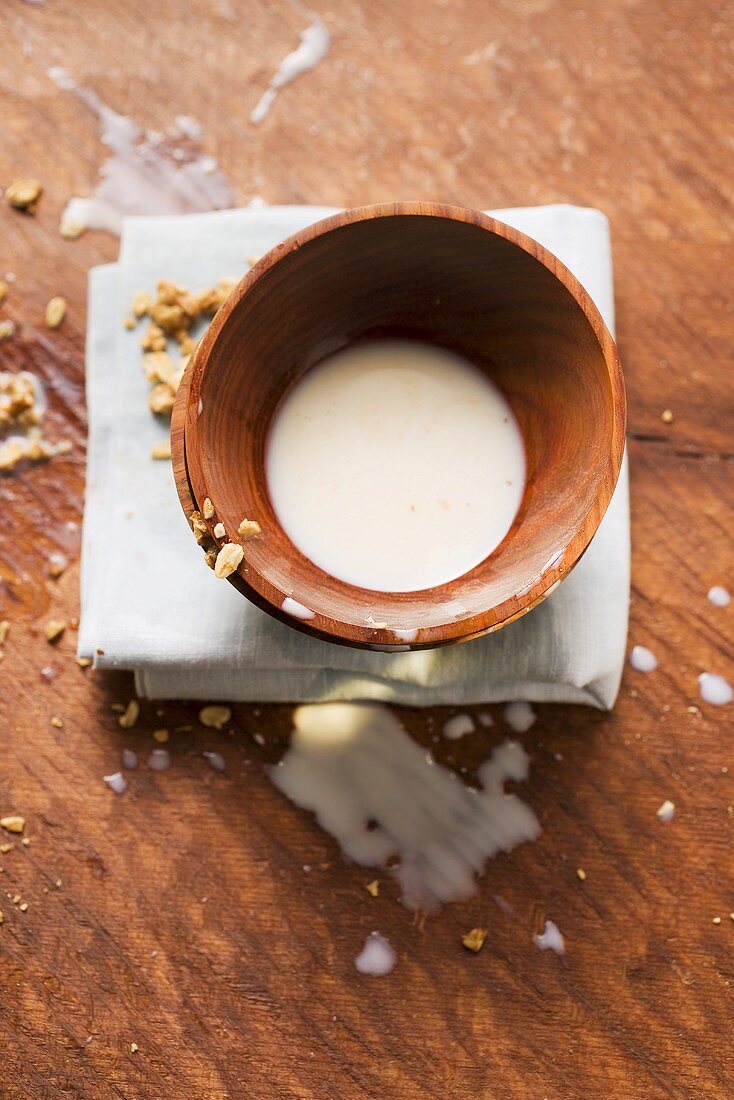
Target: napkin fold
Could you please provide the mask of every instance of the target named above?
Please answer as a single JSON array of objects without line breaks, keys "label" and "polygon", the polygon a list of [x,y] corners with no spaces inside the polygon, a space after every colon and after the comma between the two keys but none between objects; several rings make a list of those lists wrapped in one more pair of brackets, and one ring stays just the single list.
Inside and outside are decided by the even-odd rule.
[{"label": "napkin fold", "polygon": [[[263,252],[302,227],[335,212],[331,207],[279,206],[180,216],[126,218],[118,262],[90,272],[87,348],[89,443],[82,555],[82,607],[78,655],[93,658],[95,667],[133,670],[138,694],[143,697],[275,702],[375,700],[412,705],[465,704],[516,699],[579,703],[610,709],[617,694],[625,652],[629,594],[629,503],[626,459],[610,507],[585,557],[553,596],[527,616],[495,634],[447,649],[391,654],[354,650],[306,637],[257,609],[204,566],[179,504],[169,463],[151,460],[150,447],[166,439],[166,430],[147,410],[148,385],[141,371],[139,333],[122,328],[134,294],[165,277],[197,289],[246,270],[246,256]],[[493,215],[533,237],[558,256],[584,285],[613,332],[614,318],[611,253],[607,218],[598,210],[561,206],[492,211]]]}]

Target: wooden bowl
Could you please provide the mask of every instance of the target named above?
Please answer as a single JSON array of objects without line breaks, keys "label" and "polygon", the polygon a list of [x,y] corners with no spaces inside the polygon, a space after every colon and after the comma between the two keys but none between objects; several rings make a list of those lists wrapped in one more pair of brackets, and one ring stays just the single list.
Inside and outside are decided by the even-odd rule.
[{"label": "wooden bowl", "polygon": [[[625,428],[625,389],[615,345],[596,308],[580,284],[554,256],[519,231],[476,211],[427,203],[394,203],[349,210],[306,228],[273,249],[245,275],[215,317],[194,356],[178,394],[171,428],[174,471],[183,508],[188,516],[209,497],[217,512],[207,526],[222,522],[228,536],[215,542],[240,541],[236,530],[243,516],[259,522],[263,534],[244,544],[245,557],[229,581],[258,606],[304,633],[355,647],[385,649],[426,648],[466,640],[509,624],[545,598],[578,562],[595,533],[612,496],[623,455]],[[266,436],[276,405],[298,378],[325,357],[360,337],[409,336],[451,349],[485,370],[507,395],[523,432],[527,455],[527,485],[518,515],[500,547],[467,574],[434,588],[410,593],[381,593],[352,586],[322,571],[298,550],[283,531],[268,496],[264,467]]]}]

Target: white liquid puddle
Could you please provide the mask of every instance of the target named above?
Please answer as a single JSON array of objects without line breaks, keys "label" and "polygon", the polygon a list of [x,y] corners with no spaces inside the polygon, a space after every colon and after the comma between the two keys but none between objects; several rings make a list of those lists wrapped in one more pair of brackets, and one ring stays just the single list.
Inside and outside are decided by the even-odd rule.
[{"label": "white liquid puddle", "polygon": [[506,724],[516,733],[524,733],[528,731],[536,720],[537,716],[529,703],[525,701],[512,701],[503,707],[503,718]]},{"label": "white liquid puddle", "polygon": [[666,799],[661,805],[656,812],[657,816],[662,822],[667,823],[674,819],[675,811],[675,804],[671,801]]},{"label": "white liquid puddle", "polygon": [[554,921],[546,920],[543,933],[533,935],[533,941],[538,948],[543,951],[550,949],[559,955],[565,955],[565,943],[564,938]]},{"label": "white liquid puddle", "polygon": [[638,671],[648,673],[654,671],[658,666],[657,658],[651,650],[643,646],[638,645],[633,648],[629,658],[631,667]]},{"label": "white liquid puddle", "polygon": [[466,714],[461,714],[448,718],[443,725],[443,736],[450,740],[457,740],[466,735],[474,731],[475,727],[472,718]]},{"label": "white liquid puddle", "polygon": [[325,24],[318,16],[314,15],[311,24],[301,33],[299,46],[282,60],[268,87],[250,114],[250,121],[256,125],[263,121],[274,103],[279,91],[303,73],[315,67],[327,54],[330,44],[330,35]]},{"label": "white liquid puddle", "polygon": [[172,214],[225,209],[234,205],[234,194],[213,157],[203,155],[195,144],[200,134],[198,124],[186,116],[178,116],[175,125],[164,134],[143,129],[134,120],[111,109],[90,89],[78,84],[66,69],[54,66],[46,73],[59,88],[73,93],[100,121],[102,130],[101,138],[112,154],[100,167],[100,180],[92,197],[71,198],[61,216],[61,235],[73,237],[88,229],[100,229],[119,234],[123,217],[132,214]]},{"label": "white liquid puddle", "polygon": [[709,601],[717,607],[724,607],[729,605],[731,600],[729,592],[723,587],[718,585],[712,587],[707,594]]},{"label": "white liquid puddle", "polygon": [[698,676],[700,696],[706,702],[712,705],[721,706],[731,703],[734,698],[734,687],[721,675],[705,672]]},{"label": "white liquid puddle", "polygon": [[385,976],[393,970],[397,960],[397,954],[388,940],[377,932],[373,932],[367,939],[361,952],[354,960],[356,969],[361,973],[373,976]]},{"label": "white liquid puddle", "polygon": [[281,402],[270,427],[266,456],[267,482],[272,502],[282,526],[295,545],[320,568],[346,582],[372,590],[398,592],[425,590],[463,575],[484,560],[506,536],[520,505],[525,485],[525,453],[521,432],[505,396],[472,363],[443,349],[417,341],[389,339],[355,344],[329,357],[301,378]]},{"label": "white liquid puddle", "polygon": [[294,599],[290,597],[285,597],[281,605],[281,610],[294,617],[303,620],[308,620],[315,617],[315,612]]},{"label": "white liquid puddle", "polygon": [[514,794],[504,793],[505,781],[526,779],[529,759],[519,744],[507,741],[497,747],[478,772],[482,790],[467,787],[450,771],[440,765],[403,731],[395,716],[384,705],[332,704],[301,706],[295,710],[292,742],[281,763],[269,770],[273,783],[298,806],[313,811],[321,827],[337,840],[346,856],[362,866],[385,868],[400,885],[403,904],[411,910],[433,911],[443,903],[468,899],[477,891],[475,879],[492,856],[538,836],[541,828],[533,811]]},{"label": "white liquid puddle", "polygon": [[402,641],[406,643],[411,643],[415,641],[418,635],[419,629],[417,628],[412,628],[408,629],[396,629],[392,632]]}]

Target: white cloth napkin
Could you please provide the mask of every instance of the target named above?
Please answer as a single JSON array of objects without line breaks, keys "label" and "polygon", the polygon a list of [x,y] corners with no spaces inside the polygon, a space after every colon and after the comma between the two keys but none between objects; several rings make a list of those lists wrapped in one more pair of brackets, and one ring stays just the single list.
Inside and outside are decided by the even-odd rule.
[{"label": "white cloth napkin", "polygon": [[[124,330],[122,320],[136,291],[154,288],[159,278],[169,278],[196,289],[247,269],[246,256],[262,253],[296,230],[335,211],[330,208],[283,205],[197,215],[129,218],[124,223],[119,263],[94,269],[90,274],[87,361],[89,444],[82,564],[82,611],[78,654],[93,658],[96,667],[134,670],[138,694],[151,697],[267,701],[379,700],[412,705],[463,704],[514,699],[582,703],[609,709],[616,698],[625,651],[629,590],[629,506],[626,462],[612,502],[593,543],[575,571],[542,606],[504,630],[460,646],[424,652],[387,654],[350,649],[307,637],[264,614],[206,568],[178,502],[169,463],[151,460],[150,448],[167,434],[147,409],[148,386],[141,369],[138,332]],[[496,216],[545,244],[579,277],[613,330],[613,288],[608,222],[600,211],[563,206],[495,211]]]}]

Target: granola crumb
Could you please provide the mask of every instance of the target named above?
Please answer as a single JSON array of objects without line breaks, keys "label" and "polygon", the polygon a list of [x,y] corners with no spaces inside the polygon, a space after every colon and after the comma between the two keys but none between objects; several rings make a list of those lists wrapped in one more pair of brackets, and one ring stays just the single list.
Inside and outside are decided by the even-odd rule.
[{"label": "granola crumb", "polygon": [[142,364],[147,380],[153,383],[168,383],[174,371],[174,365],[171,357],[166,351],[156,351],[154,352],[146,352],[142,358]]},{"label": "granola crumb", "polygon": [[129,701],[123,712],[118,716],[118,725],[124,729],[130,729],[134,727],[137,722],[140,711],[139,702],[134,699]]},{"label": "granola crumb", "polygon": [[245,518],[240,523],[238,527],[238,533],[240,537],[246,540],[259,536],[262,532],[261,527],[257,521],[250,520]]},{"label": "granola crumb", "polygon": [[130,1045],[130,1049],[131,1053],[135,1053],[139,1051],[139,1047],[137,1043],[133,1042]]},{"label": "granola crumb", "polygon": [[7,620],[2,620],[0,623],[0,645],[3,645],[7,639],[10,631],[10,622]]},{"label": "granola crumb", "polygon": [[722,918],[718,916],[712,919],[712,923],[715,925],[720,925],[722,922]]},{"label": "granola crumb", "polygon": [[62,719],[57,716],[52,716],[50,720],[50,724],[55,728],[60,729],[64,727],[64,723]]},{"label": "granola crumb", "polygon": [[157,415],[165,415],[170,414],[173,408],[174,400],[174,395],[169,386],[163,383],[158,383],[150,392],[148,400],[149,407],[152,412]]},{"label": "granola crumb", "polygon": [[43,189],[40,180],[32,179],[15,179],[5,190],[5,197],[10,206],[30,214],[34,214]]},{"label": "granola crumb", "polygon": [[10,320],[0,321],[0,342],[3,342],[13,336],[15,329],[15,324]]},{"label": "granola crumb", "polygon": [[168,729],[161,728],[153,731],[153,737],[155,741],[161,744],[168,742],[170,737]]},{"label": "granola crumb", "polygon": [[203,503],[202,512],[205,519],[209,520],[213,518],[215,514],[215,510],[211,500],[207,496]]},{"label": "granola crumb", "polygon": [[199,722],[206,727],[220,730],[230,721],[232,714],[231,708],[223,705],[209,705],[202,708],[199,713]]},{"label": "granola crumb", "polygon": [[674,419],[674,415],[671,409],[665,409],[661,415],[661,419],[663,423],[668,424],[672,423]]},{"label": "granola crumb", "polygon": [[582,868],[577,868],[576,873],[577,876],[580,881],[585,881],[587,877],[585,870]]},{"label": "granola crumb", "polygon": [[7,842],[0,844],[0,853],[5,854],[9,852],[13,849],[13,845]]},{"label": "granola crumb", "polygon": [[475,928],[461,937],[463,946],[474,953],[478,953],[482,948],[485,942],[488,933],[488,929],[479,928]]},{"label": "granola crumb", "polygon": [[215,538],[222,539],[226,537],[226,529],[223,523],[219,522],[214,526],[213,531]]},{"label": "granola crumb", "polygon": [[152,303],[150,296],[146,291],[139,291],[134,295],[131,305],[131,311],[134,317],[139,319],[148,314]]},{"label": "granola crumb", "polygon": [[236,571],[244,556],[244,550],[239,544],[227,543],[222,547],[217,556],[215,564],[215,574],[219,579],[224,579]]},{"label": "granola crumb", "polygon": [[92,661],[90,658],[82,657],[77,657],[76,662],[79,667],[83,669],[87,669],[92,665]]},{"label": "granola crumb", "polygon": [[154,446],[151,450],[151,458],[155,460],[163,460],[171,458],[171,449],[169,441]]},{"label": "granola crumb", "polygon": [[85,233],[87,228],[84,224],[77,222],[70,218],[64,217],[59,226],[59,233],[62,238],[70,240],[76,239]]},{"label": "granola crumb", "polygon": [[66,630],[67,624],[64,620],[49,620],[44,627],[44,633],[47,641],[51,644],[59,640]]},{"label": "granola crumb", "polygon": [[31,838],[26,836],[24,836],[21,840],[21,844],[26,847],[30,846],[31,842]]},{"label": "granola crumb", "polygon": [[198,511],[194,511],[189,516],[189,521],[197,542],[201,545],[205,544],[210,538],[209,530],[206,523],[203,518],[202,514]]},{"label": "granola crumb", "polygon": [[256,254],[252,253],[254,254],[249,254],[246,258],[247,262],[250,266],[254,266],[262,258],[262,254]]},{"label": "granola crumb", "polygon": [[205,550],[205,562],[210,569],[214,570],[216,565],[216,561],[218,554],[218,548],[215,546]]},{"label": "granola crumb", "polygon": [[4,301],[7,296],[9,289],[7,281],[3,279],[0,279],[0,304]]},{"label": "granola crumb", "polygon": [[143,351],[165,351],[167,344],[166,336],[162,330],[158,325],[151,323],[145,333],[141,340],[140,345]]},{"label": "granola crumb", "polygon": [[0,818],[0,827],[9,832],[16,834],[22,834],[25,827],[25,819],[19,815],[11,815]]},{"label": "granola crumb", "polygon": [[59,296],[51,298],[46,307],[45,314],[45,323],[48,328],[55,329],[59,327],[65,318],[67,310],[67,305],[66,300],[62,297]]},{"label": "granola crumb", "polygon": [[123,325],[125,329],[129,330],[133,330],[136,326],[136,321],[134,317],[130,315],[126,315],[123,321]]},{"label": "granola crumb", "polygon": [[365,888],[369,894],[373,897],[377,897],[379,893],[379,880],[373,880],[365,885]]},{"label": "granola crumb", "polygon": [[27,902],[21,902],[18,907],[21,912],[25,912],[27,911],[29,906]]}]

